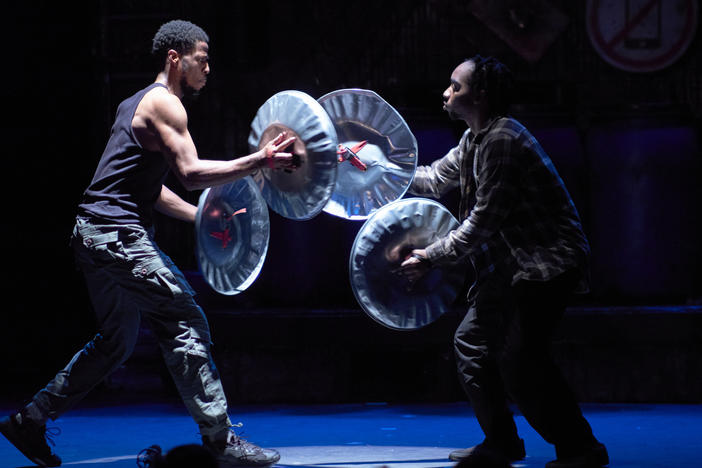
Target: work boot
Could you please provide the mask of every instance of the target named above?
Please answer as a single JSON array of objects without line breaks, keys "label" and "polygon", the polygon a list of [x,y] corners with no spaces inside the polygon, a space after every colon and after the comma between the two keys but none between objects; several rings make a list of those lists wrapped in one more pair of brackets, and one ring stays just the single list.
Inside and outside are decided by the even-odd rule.
[{"label": "work boot", "polygon": [[203,436],[203,445],[211,451],[215,456],[220,464],[221,468],[246,466],[250,467],[265,466],[271,465],[277,462],[280,458],[279,453],[272,449],[264,449],[241,438],[233,432],[229,431],[227,437],[219,441],[213,441]]},{"label": "work boot", "polygon": [[61,465],[61,459],[53,453],[47,442],[54,443],[47,435],[47,430],[45,425],[40,425],[26,417],[25,411],[21,411],[10,416],[0,420],[0,432],[23,454],[29,459],[36,464],[43,467],[55,467]]},{"label": "work boot", "polygon": [[557,459],[546,463],[545,468],[599,468],[609,465],[609,459],[605,445],[598,443],[585,451],[563,453],[563,451],[556,450],[557,454]]},{"label": "work boot", "polygon": [[460,461],[469,458],[493,458],[497,460],[503,459],[508,462],[522,460],[526,455],[523,439],[518,439],[508,446],[503,448],[488,444],[484,441],[476,446],[464,449],[455,450],[449,454],[449,459],[455,461]]}]

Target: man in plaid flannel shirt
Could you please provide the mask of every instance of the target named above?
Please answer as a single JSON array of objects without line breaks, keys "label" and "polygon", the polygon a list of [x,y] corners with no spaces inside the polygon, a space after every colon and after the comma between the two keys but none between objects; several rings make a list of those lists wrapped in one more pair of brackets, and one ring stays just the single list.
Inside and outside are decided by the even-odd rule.
[{"label": "man in plaid flannel shirt", "polygon": [[595,438],[572,393],[550,356],[549,349],[552,334],[565,309],[568,298],[574,292],[588,292],[588,246],[576,208],[551,161],[534,137],[518,122],[506,115],[513,86],[511,72],[494,58],[476,56],[461,63],[451,75],[451,84],[443,94],[444,108],[452,118],[465,121],[469,128],[455,148],[429,166],[418,167],[410,192],[437,198],[453,188],[461,189],[460,226],[445,237],[413,253],[401,266],[409,281],[416,281],[434,265],[459,261],[473,264],[475,281],[468,294],[469,310],[456,332],[454,342],[460,380],[469,397],[486,439],[477,446],[453,452],[448,456],[462,467],[506,466],[525,457],[524,441],[519,438],[507,401],[508,394],[532,426],[548,442],[555,445],[557,458],[546,467],[599,467],[609,464],[606,448]]}]

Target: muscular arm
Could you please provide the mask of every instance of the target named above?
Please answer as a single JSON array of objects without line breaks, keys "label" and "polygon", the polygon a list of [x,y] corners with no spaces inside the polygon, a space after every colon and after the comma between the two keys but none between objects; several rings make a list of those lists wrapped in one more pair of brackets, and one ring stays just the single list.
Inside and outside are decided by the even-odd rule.
[{"label": "muscular arm", "polygon": [[200,159],[187,127],[187,114],[179,98],[163,89],[157,88],[146,96],[137,110],[133,126],[136,133],[139,129],[139,123],[143,121],[144,127],[138,138],[147,149],[161,152],[168,162],[173,172],[187,190],[195,190],[228,183],[250,174],[260,167],[271,164],[276,168],[293,168],[292,154],[281,152],[295,139],[280,137],[270,142],[262,149],[252,154],[228,161],[208,160]]},{"label": "muscular arm", "polygon": [[156,202],[155,207],[159,212],[183,221],[194,222],[196,217],[197,207],[187,202],[163,185],[160,195]]}]

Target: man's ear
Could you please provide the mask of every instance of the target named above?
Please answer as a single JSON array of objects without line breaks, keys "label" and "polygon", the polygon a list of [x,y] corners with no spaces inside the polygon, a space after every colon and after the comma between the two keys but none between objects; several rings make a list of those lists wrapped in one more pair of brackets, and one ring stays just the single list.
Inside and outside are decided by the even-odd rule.
[{"label": "man's ear", "polygon": [[180,55],[177,51],[173,49],[169,49],[167,53],[167,62],[172,65],[176,67],[180,59]]}]

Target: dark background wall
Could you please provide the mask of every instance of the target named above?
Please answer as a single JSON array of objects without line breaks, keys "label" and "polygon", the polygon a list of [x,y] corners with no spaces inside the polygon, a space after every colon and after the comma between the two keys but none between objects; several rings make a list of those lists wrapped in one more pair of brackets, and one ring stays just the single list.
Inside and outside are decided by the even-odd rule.
[{"label": "dark background wall", "polygon": [[[156,73],[147,51],[157,26],[172,18],[188,19],[202,26],[211,37],[212,76],[198,101],[187,102],[191,132],[202,157],[225,160],[248,152],[246,141],[255,110],[270,96],[284,89],[298,89],[316,98],[337,88],[358,87],[375,90],[402,113],[418,140],[420,163],[427,164],[455,145],[464,128],[448,120],[441,109],[441,95],[456,64],[475,53],[497,56],[515,72],[519,93],[512,113],[530,128],[554,160],[574,198],[592,245],[593,292],[577,301],[582,308],[607,308],[607,324],[650,306],[659,307],[645,326],[697,307],[702,300],[702,253],[700,124],[702,120],[702,46],[699,32],[681,58],[662,70],[644,73],[625,72],[605,62],[593,47],[586,30],[586,1],[492,2],[499,14],[514,8],[535,32],[554,31],[553,39],[538,57],[528,60],[478,17],[480,2],[418,1],[291,2],[275,1],[100,1],[71,6],[39,0],[8,8],[3,88],[5,181],[3,185],[6,316],[4,350],[14,357],[7,368],[30,388],[42,383],[93,333],[88,296],[67,246],[76,206],[101,154],[118,102],[152,81]],[[282,347],[266,354],[268,374],[279,374],[282,384],[291,385],[282,369],[307,360],[319,401],[345,387],[347,399],[373,398],[371,389],[386,388],[385,397],[414,384],[417,395],[458,396],[451,372],[450,337],[457,315],[426,331],[397,335],[370,322],[356,306],[347,278],[348,253],[360,224],[323,214],[306,222],[287,221],[271,211],[271,244],[262,274],[248,291],[236,297],[217,296],[198,277],[192,226],[160,217],[156,220],[160,245],[189,275],[218,326],[222,349],[236,351],[244,347],[231,341],[246,324],[256,344],[274,327]],[[683,344],[676,352],[686,371],[699,368],[699,346]],[[431,391],[401,378],[402,370],[422,376],[422,382],[445,382],[446,391]],[[625,346],[641,338],[644,347],[650,345],[643,328],[637,336],[610,335],[607,346]],[[682,334],[674,326],[663,342],[693,343],[699,336]],[[168,185],[195,204],[200,192],[184,192],[173,179]],[[391,358],[379,360],[372,344],[382,342]],[[302,398],[311,389],[293,386],[298,393],[274,398]],[[567,345],[563,359],[583,357]],[[442,201],[455,212],[457,198],[450,196]],[[240,372],[245,363],[232,364],[224,350],[222,359]],[[335,366],[348,370],[341,378],[331,372]],[[585,393],[604,400],[602,388]],[[690,321],[671,319],[689,332]],[[319,357],[335,341],[336,352]],[[404,367],[413,358],[423,369]],[[359,376],[373,376],[365,388]],[[659,308],[668,303],[689,308]],[[248,363],[260,363],[253,352]],[[689,388],[689,378],[677,385]],[[634,331],[643,322],[632,320]]]}]

